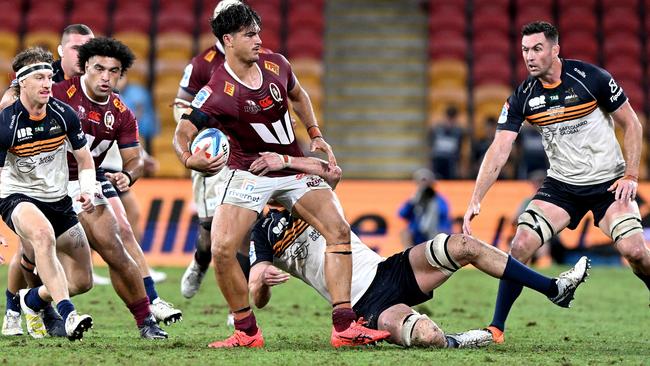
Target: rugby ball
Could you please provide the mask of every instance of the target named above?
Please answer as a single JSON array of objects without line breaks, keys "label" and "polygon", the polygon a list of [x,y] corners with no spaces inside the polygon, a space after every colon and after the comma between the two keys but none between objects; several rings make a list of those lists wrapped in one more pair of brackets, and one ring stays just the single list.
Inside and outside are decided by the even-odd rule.
[{"label": "rugby ball", "polygon": [[229,151],[230,153],[229,143],[226,135],[218,129],[214,128],[209,128],[202,131],[196,136],[191,145],[191,152],[193,154],[202,149],[203,147],[208,146],[205,157],[210,158],[222,153],[226,156],[226,161],[229,157]]}]

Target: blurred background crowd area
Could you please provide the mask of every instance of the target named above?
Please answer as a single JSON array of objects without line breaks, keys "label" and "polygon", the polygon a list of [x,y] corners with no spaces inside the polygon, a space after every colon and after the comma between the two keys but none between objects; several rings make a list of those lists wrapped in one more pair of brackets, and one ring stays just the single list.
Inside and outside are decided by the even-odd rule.
[{"label": "blurred background crowd area", "polygon": [[[434,171],[438,179],[473,179],[493,135],[497,118],[505,100],[526,75],[520,51],[520,30],[522,25],[532,20],[548,20],[560,30],[561,57],[576,58],[605,67],[623,88],[644,125],[650,106],[647,84],[649,63],[650,0],[247,0],[261,16],[263,46],[283,54],[291,61],[295,73],[311,97],[316,114],[347,178],[390,179],[410,178],[413,171],[424,166]],[[216,43],[208,22],[217,0],[0,0],[0,83],[8,86],[12,58],[21,48],[37,45],[49,48],[56,55],[62,29],[68,24],[83,23],[91,27],[95,34],[112,36],[126,43],[138,57],[127,81],[148,93],[154,108],[139,110],[147,150],[160,161],[159,177],[186,177],[188,173],[175,157],[171,143],[175,126],[171,107],[184,68],[191,57]],[[547,164],[539,134],[532,128],[524,127],[502,178],[525,179]],[[642,158],[642,178],[648,179],[648,154],[645,148]],[[305,148],[309,145],[305,132],[299,123],[297,134]]]}]

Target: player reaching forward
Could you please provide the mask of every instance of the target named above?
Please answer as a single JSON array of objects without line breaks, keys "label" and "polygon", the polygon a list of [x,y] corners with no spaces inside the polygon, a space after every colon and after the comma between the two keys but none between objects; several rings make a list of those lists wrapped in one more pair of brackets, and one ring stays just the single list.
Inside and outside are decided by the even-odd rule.
[{"label": "player reaching forward", "polygon": [[[583,216],[590,210],[594,216],[594,223],[613,240],[615,247],[630,264],[634,273],[650,288],[650,251],[644,243],[638,207],[634,199],[636,195],[642,139],[642,127],[624,92],[608,72],[596,66],[576,60],[561,59],[558,33],[554,25],[539,21],[523,26],[521,48],[524,61],[530,75],[506,101],[497,124],[497,132],[483,160],[471,199],[464,217],[463,232],[471,235],[470,222],[480,211],[480,203],[506,163],[514,141],[524,121],[528,121],[539,130],[550,165],[546,179],[523,214],[519,217],[517,230],[511,246],[511,255],[525,264],[530,259],[536,249],[565,228],[575,229]],[[503,278],[500,283],[493,320],[489,327],[497,343],[504,342],[505,321],[512,305],[523,289],[521,285]],[[625,151],[623,156],[614,132],[614,123],[622,128]]]}]

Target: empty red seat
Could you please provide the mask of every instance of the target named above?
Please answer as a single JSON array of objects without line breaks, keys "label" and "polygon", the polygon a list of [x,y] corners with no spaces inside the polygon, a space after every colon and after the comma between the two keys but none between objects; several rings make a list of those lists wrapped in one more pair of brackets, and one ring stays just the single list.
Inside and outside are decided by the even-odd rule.
[{"label": "empty red seat", "polygon": [[641,61],[642,49],[641,39],[636,34],[632,34],[628,36],[623,34],[619,34],[612,37],[605,37],[603,48],[605,60],[608,60],[623,56],[627,58],[635,58]]},{"label": "empty red seat", "polygon": [[607,12],[603,19],[603,33],[605,38],[621,33],[628,34],[632,36],[636,36],[640,32],[641,28],[640,17],[638,12],[624,8],[616,8]]},{"label": "empty red seat", "polygon": [[510,55],[510,40],[508,36],[499,32],[493,31],[486,31],[482,32],[475,32],[475,37],[473,40],[472,49],[474,55],[482,55],[495,53],[498,54]]},{"label": "empty red seat", "polygon": [[323,8],[308,2],[303,2],[304,5],[301,5],[290,8],[288,14],[288,22],[289,32],[306,28],[313,29],[319,32],[322,32],[324,28]]},{"label": "empty red seat", "polygon": [[21,6],[16,6],[17,4],[13,3],[12,0],[4,0],[0,2],[0,8],[4,10],[0,14],[0,30],[16,33],[20,32],[20,25],[23,17],[22,14]]},{"label": "empty red seat", "polygon": [[511,23],[509,17],[504,15],[503,11],[494,7],[488,7],[473,13],[473,18],[472,22],[475,36],[485,31],[494,31],[503,33],[507,37],[510,32]]},{"label": "empty red seat", "polygon": [[523,26],[528,23],[535,21],[545,21],[549,22],[553,24],[554,23],[550,8],[544,7],[534,7],[531,5],[521,9],[518,9],[516,14],[515,21],[515,28],[516,34],[520,34]]},{"label": "empty red seat", "polygon": [[441,7],[440,9],[432,13],[429,19],[430,30],[435,31],[438,29],[442,29],[452,31],[459,31],[464,32],[466,27],[466,21],[465,10],[449,7]]},{"label": "empty red seat", "polygon": [[617,80],[639,80],[639,81],[643,79],[643,69],[640,60],[634,58],[620,57],[611,60],[605,63],[606,68],[613,77]]},{"label": "empty red seat", "polygon": [[39,31],[50,31],[60,33],[63,29],[65,25],[65,22],[63,10],[59,8],[44,8],[44,11],[28,12],[26,18],[26,28],[28,32]]},{"label": "empty red seat", "polygon": [[137,5],[133,7],[124,8],[124,10],[116,11],[113,17],[113,33],[124,32],[130,31],[131,32],[138,32],[146,34],[149,34],[151,30],[152,16],[149,8],[141,8]]},{"label": "empty red seat", "polygon": [[157,20],[157,33],[168,32],[178,32],[192,34],[194,33],[195,25],[195,18],[193,12],[187,11],[181,11],[180,8],[176,9],[167,8],[171,10],[161,11],[159,14]]},{"label": "empty red seat", "polygon": [[603,13],[604,11],[606,15],[610,11],[617,8],[624,8],[629,9],[635,11],[635,12],[639,10],[639,0],[602,0],[601,2]]},{"label": "empty red seat", "polygon": [[431,35],[429,47],[430,51],[430,55],[432,59],[437,59],[448,58],[461,60],[465,60],[467,56],[467,50],[468,46],[466,37],[462,34],[451,31],[440,31]]},{"label": "empty red seat", "polygon": [[[322,58],[323,46],[322,33],[312,30],[304,29],[299,32],[292,32],[287,40],[287,46],[288,56],[291,58],[305,58],[320,59]],[[269,47],[269,44],[264,46]]]},{"label": "empty red seat", "polygon": [[497,84],[510,86],[512,82],[512,71],[509,56],[505,55],[501,56],[497,55],[491,55],[486,57],[474,58],[473,73],[474,86],[490,84]]},{"label": "empty red seat", "polygon": [[597,18],[595,13],[595,9],[588,7],[571,7],[559,13],[559,19],[558,24],[561,37],[569,34],[575,31],[583,31],[593,33],[595,34],[598,28],[597,23]]},{"label": "empty red seat", "polygon": [[567,9],[573,7],[588,7],[593,9],[596,7],[597,1],[598,0],[557,0],[558,12],[560,14]]},{"label": "empty red seat", "polygon": [[501,12],[503,17],[508,17],[510,4],[510,0],[474,0],[473,5],[473,9],[474,13],[480,12],[486,9],[491,8],[497,9]]},{"label": "empty red seat", "polygon": [[69,19],[69,23],[81,23],[86,25],[92,29],[95,34],[107,34],[109,22],[107,5],[98,4],[104,7],[96,7],[94,3],[90,3],[86,2],[85,5],[80,5],[72,9]]},{"label": "empty red seat", "polygon": [[560,34],[560,56],[564,58],[572,58],[582,60],[588,62],[596,62],[598,59],[598,44],[596,34],[587,32],[579,32],[570,32],[565,35]]}]

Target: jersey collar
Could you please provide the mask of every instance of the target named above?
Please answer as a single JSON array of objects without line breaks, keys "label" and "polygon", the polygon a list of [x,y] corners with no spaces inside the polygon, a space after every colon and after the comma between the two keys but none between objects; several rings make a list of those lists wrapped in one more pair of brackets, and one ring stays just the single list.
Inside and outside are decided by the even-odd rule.
[{"label": "jersey collar", "polygon": [[257,62],[256,61],[255,66],[257,70],[260,75],[261,82],[260,87],[256,88],[254,88],[251,86],[245,83],[241,80],[238,77],[231,68],[228,64],[227,61],[224,61],[224,66],[229,75],[239,83],[247,88],[251,90],[258,90],[262,87],[263,83],[263,74]]}]

